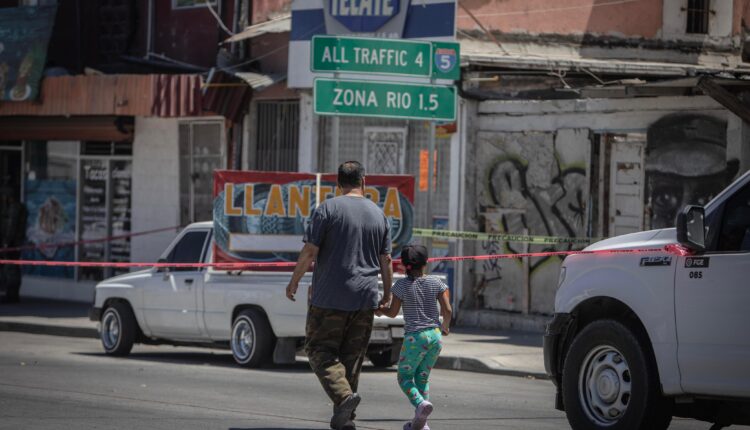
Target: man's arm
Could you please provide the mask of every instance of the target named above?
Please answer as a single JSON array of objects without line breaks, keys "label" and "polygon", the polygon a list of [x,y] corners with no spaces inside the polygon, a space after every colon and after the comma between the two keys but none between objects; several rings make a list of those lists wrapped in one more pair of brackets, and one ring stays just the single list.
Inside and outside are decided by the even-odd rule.
[{"label": "man's arm", "polygon": [[291,279],[286,289],[286,297],[295,302],[295,295],[297,291],[299,282],[310,267],[310,266],[317,256],[319,249],[318,247],[308,242],[306,243],[301,251]]},{"label": "man's arm", "polygon": [[390,303],[391,299],[391,290],[393,274],[392,259],[390,254],[380,254],[380,262],[381,274],[383,285],[383,297],[380,302],[380,306],[386,306]]}]

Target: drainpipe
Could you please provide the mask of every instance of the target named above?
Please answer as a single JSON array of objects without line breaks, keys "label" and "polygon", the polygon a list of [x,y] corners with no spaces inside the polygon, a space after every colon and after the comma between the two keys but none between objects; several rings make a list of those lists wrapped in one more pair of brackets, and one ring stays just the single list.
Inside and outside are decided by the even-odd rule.
[{"label": "drainpipe", "polygon": [[144,58],[148,58],[150,53],[153,52],[153,36],[154,14],[154,7],[153,0],[148,0],[147,7],[147,30],[146,53]]}]

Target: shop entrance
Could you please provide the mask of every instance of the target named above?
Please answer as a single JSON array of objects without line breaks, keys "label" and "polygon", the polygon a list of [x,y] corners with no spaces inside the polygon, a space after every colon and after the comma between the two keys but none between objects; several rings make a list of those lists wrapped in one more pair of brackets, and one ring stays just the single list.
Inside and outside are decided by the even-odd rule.
[{"label": "shop entrance", "polygon": [[[79,179],[80,183],[79,196],[79,239],[81,243],[78,252],[79,261],[93,261],[130,262],[130,238],[123,238],[105,241],[101,241],[102,238],[118,237],[129,234],[131,230],[131,180],[132,162],[129,157],[81,157]],[[80,267],[78,274],[79,279],[90,280],[100,280],[121,273],[127,272],[128,269]]]},{"label": "shop entrance", "polygon": [[22,148],[20,142],[16,146],[11,143],[0,142],[0,184],[3,188],[3,190],[8,189],[12,192],[17,201],[22,201],[22,173],[23,157]]}]

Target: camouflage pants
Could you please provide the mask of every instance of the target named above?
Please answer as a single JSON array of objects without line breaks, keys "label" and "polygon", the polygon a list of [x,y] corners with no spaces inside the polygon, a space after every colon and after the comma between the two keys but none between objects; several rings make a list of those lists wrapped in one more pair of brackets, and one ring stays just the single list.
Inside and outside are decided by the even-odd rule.
[{"label": "camouflage pants", "polygon": [[306,328],[305,351],[312,369],[319,379],[322,386],[336,406],[357,390],[360,372],[367,349],[373,325],[374,310],[363,310],[351,312],[319,308],[310,305],[308,311]]}]

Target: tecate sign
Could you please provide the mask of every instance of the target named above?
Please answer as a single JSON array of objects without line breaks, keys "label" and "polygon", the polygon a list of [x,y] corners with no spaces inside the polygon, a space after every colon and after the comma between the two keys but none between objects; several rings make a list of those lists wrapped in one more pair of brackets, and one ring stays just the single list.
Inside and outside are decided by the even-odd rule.
[{"label": "tecate sign", "polygon": [[[456,0],[293,0],[291,7],[291,19],[292,23],[288,57],[288,78],[287,83],[290,88],[311,88],[317,72],[310,71],[311,57],[311,41],[314,36],[348,36],[387,39],[417,40],[435,42],[455,42]],[[460,53],[451,51],[450,46],[442,47],[448,50],[432,51],[432,58],[424,58],[424,65],[432,63],[432,70],[442,74],[449,73],[459,69],[458,62]]]},{"label": "tecate sign", "polygon": [[329,3],[329,9],[331,16],[346,27],[349,31],[357,33],[367,33],[376,31],[382,27],[400,12],[400,0],[327,0]]}]

